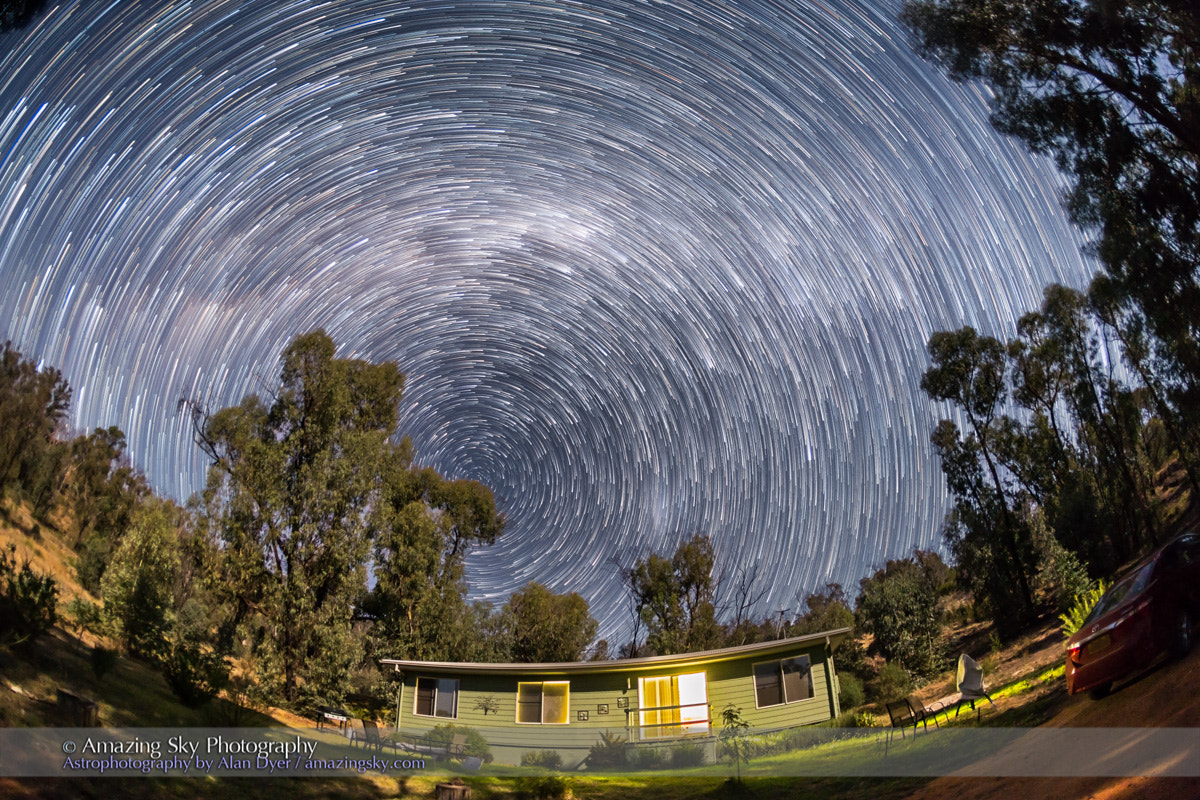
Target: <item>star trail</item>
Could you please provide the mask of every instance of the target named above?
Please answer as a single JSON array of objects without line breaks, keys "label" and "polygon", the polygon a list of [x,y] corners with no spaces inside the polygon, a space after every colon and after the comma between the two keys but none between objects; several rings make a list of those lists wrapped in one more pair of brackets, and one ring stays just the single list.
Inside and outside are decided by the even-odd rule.
[{"label": "star trail", "polygon": [[712,534],[723,563],[748,565],[771,590],[760,611],[797,608],[797,598],[833,579],[852,588],[873,564],[937,543],[947,495],[928,437],[941,410],[919,391],[929,334],[966,325],[1007,336],[1051,280],[1082,287],[1092,270],[1058,201],[1062,184],[1051,168],[990,129],[983,88],[949,83],[913,52],[897,22],[898,3],[863,0],[593,0],[121,2],[55,5],[31,26],[0,38],[0,333],[27,354],[61,368],[74,388],[72,423],[81,430],[116,424],[127,432],[132,457],[158,491],[182,500],[202,485],[205,465],[175,404],[185,396],[217,409],[275,384],[279,354],[293,335],[324,326],[346,356],[397,360],[409,379],[401,418],[423,464],[492,486],[510,524],[500,544],[469,557],[472,595],[500,600],[531,579],[584,595],[609,636],[629,622],[612,558],[627,562],[697,531]]}]

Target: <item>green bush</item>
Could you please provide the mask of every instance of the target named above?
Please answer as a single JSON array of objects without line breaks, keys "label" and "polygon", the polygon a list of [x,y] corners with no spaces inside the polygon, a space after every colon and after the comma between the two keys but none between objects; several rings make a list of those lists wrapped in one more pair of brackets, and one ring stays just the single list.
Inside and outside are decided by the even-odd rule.
[{"label": "green bush", "polygon": [[521,761],[521,766],[526,767],[533,767],[553,771],[557,771],[561,770],[562,764],[562,755],[556,750],[540,750],[538,751],[528,751],[522,754]]},{"label": "green bush", "polygon": [[113,554],[113,544],[100,533],[92,533],[86,539],[79,550],[79,554],[76,560],[75,568],[80,584],[91,593],[97,596],[101,595],[101,579]]},{"label": "green bush", "polygon": [[211,700],[229,681],[229,665],[220,655],[204,649],[196,642],[177,642],[169,645],[170,649],[161,664],[162,673],[172,691],[183,704],[190,708],[198,708]]},{"label": "green bush", "polygon": [[899,699],[908,695],[912,687],[912,680],[908,673],[899,664],[887,662],[870,685],[870,696],[876,702],[886,702]]},{"label": "green bush", "polygon": [[627,756],[627,762],[630,767],[638,771],[660,769],[666,765],[664,751],[658,747],[648,746],[634,748]]},{"label": "green bush", "polygon": [[104,625],[101,607],[97,604],[80,597],[76,597],[68,601],[65,608],[66,617],[78,632],[85,631],[101,636],[107,635]]},{"label": "green bush", "polygon": [[705,761],[705,749],[703,745],[693,742],[685,742],[672,747],[670,751],[670,759],[672,768],[685,768],[703,765]]},{"label": "green bush", "polygon": [[839,701],[840,707],[844,711],[856,708],[864,704],[865,700],[865,692],[862,681],[856,676],[850,673],[838,673],[839,691]]},{"label": "green bush", "polygon": [[590,748],[588,764],[593,769],[617,768],[626,766],[626,738],[605,730],[601,735],[601,741]]},{"label": "green bush", "polygon": [[52,576],[35,573],[26,561],[17,569],[15,545],[9,545],[8,553],[0,552],[0,645],[15,644],[33,640],[50,629],[57,620],[57,585]]}]

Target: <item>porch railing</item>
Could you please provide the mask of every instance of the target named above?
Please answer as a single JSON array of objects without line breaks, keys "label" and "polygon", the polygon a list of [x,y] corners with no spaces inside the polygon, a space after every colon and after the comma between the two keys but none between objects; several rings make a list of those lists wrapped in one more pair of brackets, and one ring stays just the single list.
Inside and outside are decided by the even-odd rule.
[{"label": "porch railing", "polygon": [[[629,742],[706,735],[710,733],[712,721],[710,704],[706,702],[676,705],[635,708],[626,708],[626,724]],[[645,723],[641,722],[643,714],[660,714],[664,712],[674,712],[668,722]],[[702,708],[705,716],[701,719],[683,719],[682,709]]]}]

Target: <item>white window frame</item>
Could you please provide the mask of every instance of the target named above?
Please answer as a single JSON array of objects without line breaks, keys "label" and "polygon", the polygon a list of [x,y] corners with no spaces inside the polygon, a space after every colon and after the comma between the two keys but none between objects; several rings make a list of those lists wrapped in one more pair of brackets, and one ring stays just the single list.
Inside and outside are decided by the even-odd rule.
[{"label": "white window frame", "polygon": [[[418,717],[430,719],[458,719],[458,704],[461,687],[460,679],[448,678],[440,678],[429,676],[419,676],[414,684],[413,715]],[[439,687],[442,682],[454,682],[454,691],[453,714],[449,716],[440,715],[436,713],[438,706]],[[419,711],[419,705],[421,692],[420,685],[421,681],[432,681],[434,685],[434,694],[432,707],[434,714],[424,714]]]},{"label": "white window frame", "polygon": [[[756,709],[767,708],[773,708],[817,699],[816,690],[816,683],[813,677],[814,662],[810,655],[806,654],[768,661],[756,662],[752,665],[751,675],[752,689],[754,693]],[[783,672],[783,663],[797,660],[807,660],[808,666],[806,673],[811,694],[807,697],[788,699]],[[772,665],[776,668],[779,681],[779,690],[782,702],[765,705],[761,705],[759,701],[759,690],[756,674],[757,668],[764,665]]]}]

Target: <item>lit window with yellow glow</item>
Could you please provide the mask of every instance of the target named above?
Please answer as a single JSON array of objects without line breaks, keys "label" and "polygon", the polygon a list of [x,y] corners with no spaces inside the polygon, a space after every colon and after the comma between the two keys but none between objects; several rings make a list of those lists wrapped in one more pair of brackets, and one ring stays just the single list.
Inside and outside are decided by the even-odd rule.
[{"label": "lit window with yellow glow", "polygon": [[518,682],[517,722],[529,724],[567,724],[569,711],[569,682]]}]

